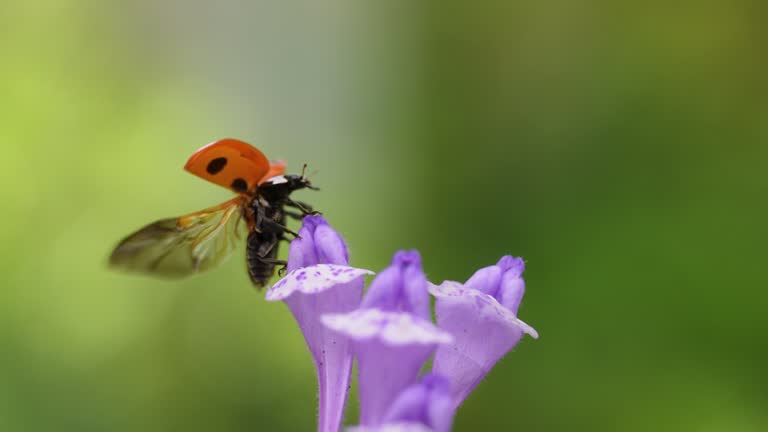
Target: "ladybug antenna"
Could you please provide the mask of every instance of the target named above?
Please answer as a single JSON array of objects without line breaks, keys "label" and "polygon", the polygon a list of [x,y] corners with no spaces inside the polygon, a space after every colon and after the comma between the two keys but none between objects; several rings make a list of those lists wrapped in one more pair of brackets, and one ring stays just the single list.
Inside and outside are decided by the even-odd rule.
[{"label": "ladybug antenna", "polygon": [[[319,188],[312,186],[308,179],[308,176],[306,176],[306,170],[308,165],[305,163],[303,166],[301,174],[302,181],[303,179],[307,185],[307,189],[308,188],[312,190],[319,190]],[[311,174],[313,175],[317,173],[317,169]]]}]

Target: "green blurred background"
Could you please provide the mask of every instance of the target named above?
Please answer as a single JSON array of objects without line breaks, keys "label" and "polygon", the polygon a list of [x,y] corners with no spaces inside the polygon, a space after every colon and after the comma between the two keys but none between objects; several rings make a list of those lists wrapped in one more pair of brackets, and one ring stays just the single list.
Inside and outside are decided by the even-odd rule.
[{"label": "green blurred background", "polygon": [[539,341],[527,339],[497,366],[457,414],[456,431],[768,431],[768,359],[765,268],[768,210],[768,9],[761,1],[725,1],[359,2],[353,1],[119,1],[54,0],[0,3],[0,204],[0,431],[307,431],[315,427],[315,374],[301,336],[285,306],[268,303],[250,287],[240,254],[213,272],[176,283],[108,272],[105,258],[118,239],[147,222],[200,209],[228,199],[229,192],[182,172],[182,164],[199,146],[227,135],[251,141],[271,157],[287,159],[293,172],[307,161],[322,192],[301,192],[346,236],[355,265],[380,270],[398,248],[419,248],[431,281],[461,280],[507,253],[526,257],[528,290],[520,315],[542,333]]}]

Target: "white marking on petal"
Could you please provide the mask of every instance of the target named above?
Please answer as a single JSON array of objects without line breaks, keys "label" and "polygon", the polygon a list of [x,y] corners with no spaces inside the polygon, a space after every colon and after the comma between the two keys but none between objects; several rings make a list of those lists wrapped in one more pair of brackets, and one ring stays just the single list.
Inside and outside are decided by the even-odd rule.
[{"label": "white marking on petal", "polygon": [[428,289],[431,294],[442,301],[457,302],[471,304],[481,318],[486,318],[495,319],[506,323],[511,326],[515,326],[535,339],[539,337],[537,331],[529,325],[517,318],[515,314],[501,304],[492,296],[471,288],[466,287],[462,284],[454,281],[445,281],[440,285],[428,284]]},{"label": "white marking on petal", "polygon": [[349,313],[341,314],[328,314],[321,317],[323,324],[332,329],[357,340],[366,340],[375,339],[391,345],[426,344],[436,344],[451,343],[453,338],[450,334],[438,328],[431,322],[420,318],[410,313],[384,311],[374,308],[368,309],[359,309]]},{"label": "white marking on petal", "polygon": [[432,432],[432,429],[420,423],[412,422],[399,422],[397,423],[389,423],[377,426],[361,426],[349,427],[345,429],[345,432]]},{"label": "white marking on petal", "polygon": [[347,283],[365,275],[375,274],[371,271],[342,265],[324,264],[320,264],[297,269],[291,272],[269,289],[266,294],[266,300],[271,301],[283,300],[297,291],[304,294],[314,294],[322,292],[337,285]]}]

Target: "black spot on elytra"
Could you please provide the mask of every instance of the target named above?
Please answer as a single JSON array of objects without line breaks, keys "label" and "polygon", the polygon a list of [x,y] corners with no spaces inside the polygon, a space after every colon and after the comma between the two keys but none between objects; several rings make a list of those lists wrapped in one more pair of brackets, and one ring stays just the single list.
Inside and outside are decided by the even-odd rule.
[{"label": "black spot on elytra", "polygon": [[226,166],[227,162],[227,158],[223,157],[219,157],[210,161],[206,168],[206,170],[209,174],[214,175],[218,173]]},{"label": "black spot on elytra", "polygon": [[246,182],[244,179],[240,178],[236,178],[231,184],[231,186],[235,191],[240,192],[246,192],[248,187]]}]

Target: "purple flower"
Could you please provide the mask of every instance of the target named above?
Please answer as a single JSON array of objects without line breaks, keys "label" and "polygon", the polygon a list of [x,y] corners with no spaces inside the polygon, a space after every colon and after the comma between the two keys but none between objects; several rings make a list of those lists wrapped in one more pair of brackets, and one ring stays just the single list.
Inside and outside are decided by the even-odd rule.
[{"label": "purple flower", "polygon": [[348,340],[323,327],[319,320],[323,314],[348,312],[357,308],[360,303],[364,281],[362,276],[373,272],[347,266],[348,256],[346,245],[340,235],[330,227],[322,216],[305,216],[298,237],[291,242],[287,266],[290,273],[267,291],[266,298],[271,301],[283,300],[294,316],[303,334],[316,366],[319,386],[319,408],[318,431],[323,432],[337,432],[341,425],[349,384],[352,362],[352,357]]},{"label": "purple flower", "polygon": [[453,343],[439,347],[435,356],[433,371],[450,379],[454,407],[458,407],[491,369],[495,363],[516,345],[525,333],[538,338],[537,331],[515,317],[526,287],[521,275],[524,269],[523,259],[504,256],[497,264],[479,270],[464,284],[448,281],[439,286],[431,285],[429,290],[437,299],[435,304],[438,326],[453,336]]},{"label": "purple flower", "polygon": [[438,345],[451,342],[451,336],[434,326],[430,319],[430,306],[426,278],[422,270],[420,257],[417,251],[402,251],[395,254],[391,265],[379,274],[371,284],[359,310],[350,313],[325,315],[322,320],[326,326],[346,336],[353,341],[353,349],[358,361],[360,405],[360,424],[367,427],[380,426],[385,419],[387,411],[399,393],[415,382],[422,366]]},{"label": "purple flower", "polygon": [[351,429],[355,432],[450,432],[454,414],[454,409],[450,394],[450,383],[446,378],[435,374],[426,374],[419,383],[410,386],[400,393],[391,405],[384,417],[382,425],[375,427],[360,427]]}]

